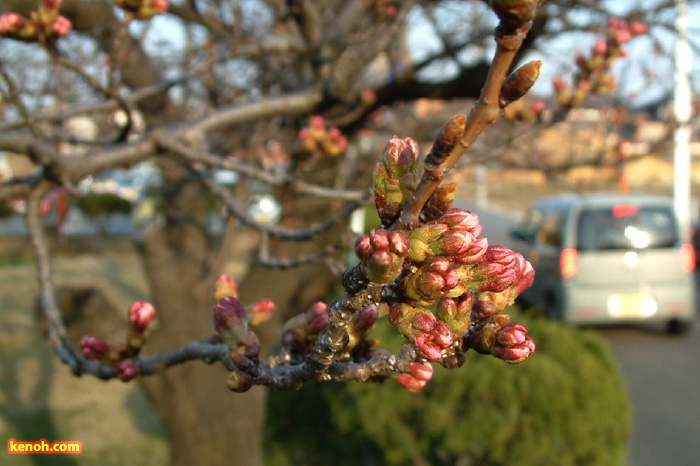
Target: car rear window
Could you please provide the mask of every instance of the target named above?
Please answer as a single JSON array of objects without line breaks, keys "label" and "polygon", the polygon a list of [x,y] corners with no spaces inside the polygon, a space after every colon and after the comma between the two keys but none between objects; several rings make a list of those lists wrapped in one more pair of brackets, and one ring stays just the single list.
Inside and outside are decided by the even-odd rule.
[{"label": "car rear window", "polygon": [[596,251],[669,248],[675,246],[679,241],[677,224],[672,209],[665,206],[641,206],[621,204],[603,208],[585,208],[580,214],[578,220],[577,249],[584,251]]}]

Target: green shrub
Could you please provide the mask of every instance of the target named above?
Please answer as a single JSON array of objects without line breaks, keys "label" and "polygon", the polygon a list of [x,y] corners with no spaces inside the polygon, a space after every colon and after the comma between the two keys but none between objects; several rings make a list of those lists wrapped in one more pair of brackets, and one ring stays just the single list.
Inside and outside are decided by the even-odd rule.
[{"label": "green shrub", "polygon": [[[630,425],[630,408],[625,386],[606,343],[594,331],[582,331],[556,323],[519,316],[516,320],[526,325],[537,344],[536,353],[521,365],[511,366],[493,358],[470,354],[464,367],[455,371],[436,368],[434,377],[421,393],[409,393],[390,380],[380,385],[347,384],[307,386],[299,392],[271,394],[267,438],[268,464],[341,465],[376,464],[489,465],[609,465],[624,464]],[[383,335],[383,342],[394,337]]]},{"label": "green shrub", "polygon": [[75,199],[75,204],[84,214],[90,218],[94,218],[101,215],[118,213],[129,214],[132,209],[132,204],[130,201],[112,193],[90,193]]}]

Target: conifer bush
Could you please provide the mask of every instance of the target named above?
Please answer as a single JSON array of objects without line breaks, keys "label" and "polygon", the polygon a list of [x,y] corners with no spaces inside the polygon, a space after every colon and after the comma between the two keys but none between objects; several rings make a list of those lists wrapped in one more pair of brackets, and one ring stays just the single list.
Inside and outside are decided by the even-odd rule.
[{"label": "conifer bush", "polygon": [[[465,366],[469,369],[455,372],[436,367],[432,382],[419,392],[411,393],[395,383],[368,386],[364,384],[327,384],[307,387],[299,392],[272,393],[270,397],[268,441],[270,464],[356,464],[359,457],[367,464],[430,464],[527,465],[624,464],[631,419],[631,408],[624,383],[605,341],[593,331],[576,329],[555,322],[519,315],[518,319],[538,342],[537,352],[525,365],[506,366],[491,358],[482,358],[473,353],[467,355]],[[392,336],[388,325],[382,325],[381,340],[388,345],[400,344]]]}]

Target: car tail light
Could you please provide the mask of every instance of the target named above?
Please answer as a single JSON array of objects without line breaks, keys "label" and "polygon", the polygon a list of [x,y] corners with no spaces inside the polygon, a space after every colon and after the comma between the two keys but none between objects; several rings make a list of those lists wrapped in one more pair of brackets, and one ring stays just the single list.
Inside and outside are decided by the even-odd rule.
[{"label": "car tail light", "polygon": [[566,248],[562,250],[560,257],[560,273],[564,279],[570,279],[576,276],[578,270],[577,261],[578,251],[573,248]]},{"label": "car tail light", "polygon": [[695,269],[696,265],[696,254],[693,246],[689,243],[682,244],[680,249],[681,255],[681,266],[683,270],[687,272],[691,272]]}]

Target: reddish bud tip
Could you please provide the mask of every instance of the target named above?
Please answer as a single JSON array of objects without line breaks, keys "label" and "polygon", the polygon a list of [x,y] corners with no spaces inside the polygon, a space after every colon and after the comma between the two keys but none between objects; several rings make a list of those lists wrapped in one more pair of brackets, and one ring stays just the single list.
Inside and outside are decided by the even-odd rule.
[{"label": "reddish bud tip", "polygon": [[140,373],[139,369],[132,359],[126,359],[115,363],[114,368],[116,372],[119,379],[125,382],[129,381],[137,377]]},{"label": "reddish bud tip", "polygon": [[82,351],[88,359],[97,360],[102,360],[108,355],[111,350],[111,348],[109,344],[100,338],[92,336],[84,336],[80,341],[80,347]]},{"label": "reddish bud tip", "polygon": [[267,298],[263,298],[250,305],[248,313],[251,325],[258,325],[265,322],[270,319],[276,308],[275,304],[272,300]]},{"label": "reddish bud tip", "polygon": [[129,310],[129,325],[133,332],[140,333],[145,333],[149,326],[156,316],[156,311],[152,304],[145,302],[138,302],[133,303]]}]

